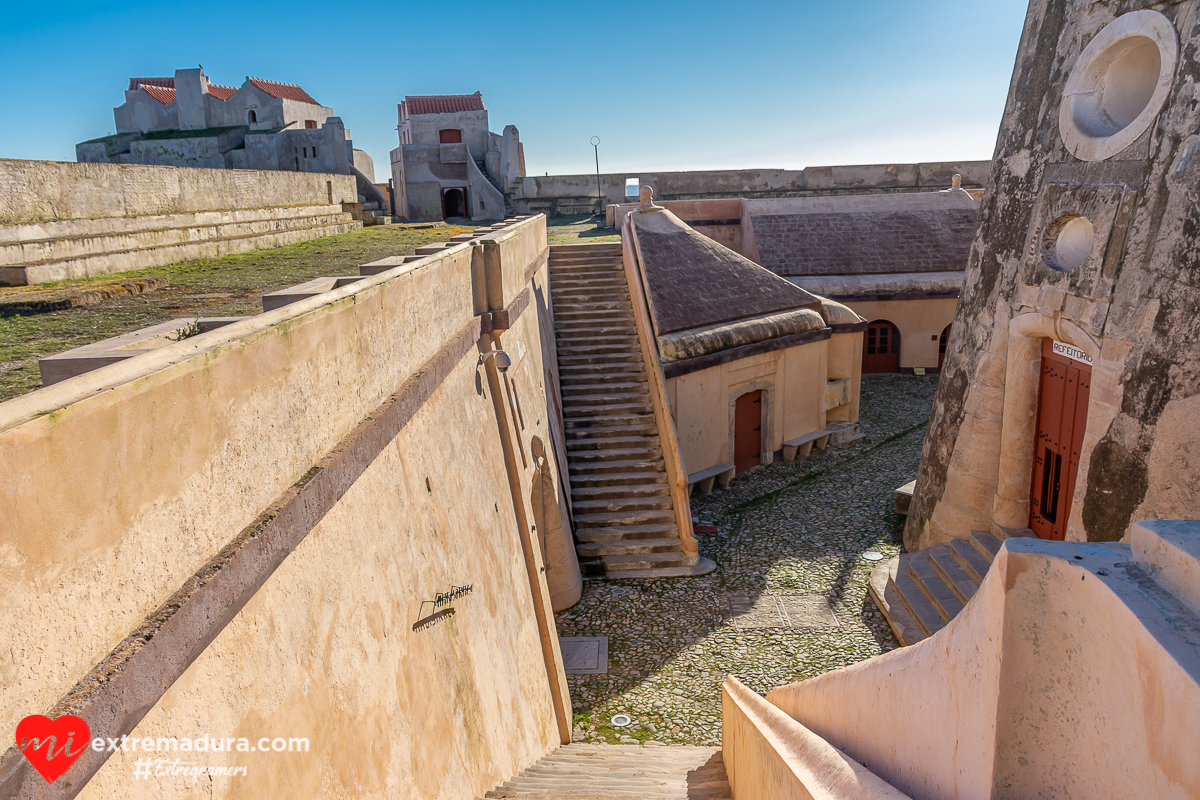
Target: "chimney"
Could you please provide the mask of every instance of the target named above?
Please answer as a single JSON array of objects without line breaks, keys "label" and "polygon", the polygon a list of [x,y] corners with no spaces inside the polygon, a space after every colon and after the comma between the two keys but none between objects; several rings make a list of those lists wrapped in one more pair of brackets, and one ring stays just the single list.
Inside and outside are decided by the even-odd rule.
[{"label": "chimney", "polygon": [[175,77],[176,102],[178,110],[179,127],[184,130],[197,130],[210,127],[208,121],[207,95],[209,91],[209,82],[201,67],[196,69],[176,70]]}]

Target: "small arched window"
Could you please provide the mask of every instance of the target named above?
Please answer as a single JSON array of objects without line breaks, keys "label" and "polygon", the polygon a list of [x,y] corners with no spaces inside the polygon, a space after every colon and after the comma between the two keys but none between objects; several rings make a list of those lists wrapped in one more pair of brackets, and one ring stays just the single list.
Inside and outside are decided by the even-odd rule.
[{"label": "small arched window", "polygon": [[256,110],[248,110],[247,115],[247,120],[249,124],[256,124],[257,120]]}]

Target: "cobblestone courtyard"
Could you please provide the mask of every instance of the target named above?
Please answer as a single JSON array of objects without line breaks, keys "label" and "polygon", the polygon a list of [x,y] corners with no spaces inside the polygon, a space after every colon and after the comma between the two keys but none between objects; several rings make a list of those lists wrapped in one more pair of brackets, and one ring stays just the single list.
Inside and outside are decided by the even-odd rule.
[{"label": "cobblestone courtyard", "polygon": [[[884,619],[866,597],[870,563],[861,556],[871,549],[889,557],[897,554],[902,518],[894,514],[894,490],[915,477],[937,377],[866,376],[861,392],[861,421],[867,440],[844,450],[829,449],[792,464],[776,463],[739,475],[728,489],[692,499],[693,515],[700,524],[716,526],[718,533],[698,534],[701,555],[717,561],[718,571],[702,578],[647,581],[588,580],[580,603],[556,617],[559,636],[608,636],[608,674],[568,676],[575,715],[574,741],[715,745],[720,744],[721,682],[731,673],[761,694],[783,683],[809,678],[898,647]],[[633,724],[618,729],[609,722],[617,714],[629,715]]]}]

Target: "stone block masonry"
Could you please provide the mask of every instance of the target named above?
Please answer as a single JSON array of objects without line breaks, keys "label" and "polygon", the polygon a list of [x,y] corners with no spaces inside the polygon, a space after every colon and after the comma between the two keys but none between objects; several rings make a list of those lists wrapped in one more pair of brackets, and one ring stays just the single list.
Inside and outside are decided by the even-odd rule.
[{"label": "stone block masonry", "polygon": [[341,206],[358,200],[353,176],[344,175],[242,170],[215,170],[133,165],[61,163],[0,159],[0,285],[22,285],[123,272],[152,266],[290,244],[361,228]]}]

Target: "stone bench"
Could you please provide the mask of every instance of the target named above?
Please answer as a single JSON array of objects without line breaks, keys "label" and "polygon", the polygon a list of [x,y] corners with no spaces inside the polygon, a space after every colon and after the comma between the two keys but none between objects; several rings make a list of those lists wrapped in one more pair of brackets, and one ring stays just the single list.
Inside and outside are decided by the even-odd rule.
[{"label": "stone bench", "polygon": [[828,444],[831,432],[823,429],[784,442],[782,446],[784,462],[789,463],[794,462],[798,456],[803,459],[809,456],[814,446],[819,450],[824,450]]},{"label": "stone bench", "polygon": [[704,470],[688,475],[688,482],[689,488],[694,487],[703,494],[711,494],[715,482],[719,488],[727,488],[735,472],[735,465],[727,464],[719,464]]},{"label": "stone bench", "polygon": [[915,479],[895,490],[895,510],[898,515],[906,515],[908,514],[915,488]]},{"label": "stone bench", "polygon": [[248,317],[222,317],[218,318],[182,318],[160,323],[143,329],[75,348],[40,359],[38,363],[43,386],[47,386],[110,364],[116,363],[148,351],[160,348],[200,333],[204,333],[241,320]]},{"label": "stone bench", "polygon": [[263,295],[262,299],[264,312],[270,311],[307,298],[348,285],[364,279],[360,276],[326,277],[319,277],[298,285]]}]

